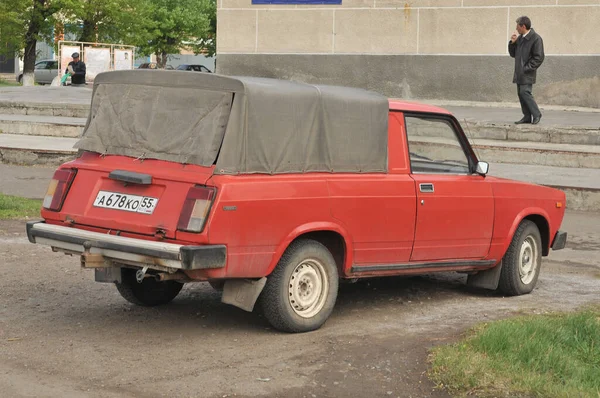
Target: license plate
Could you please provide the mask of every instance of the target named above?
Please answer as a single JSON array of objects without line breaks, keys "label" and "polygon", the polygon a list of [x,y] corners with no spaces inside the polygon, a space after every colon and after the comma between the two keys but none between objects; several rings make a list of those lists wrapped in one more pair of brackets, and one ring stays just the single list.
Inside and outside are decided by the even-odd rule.
[{"label": "license plate", "polygon": [[152,214],[158,202],[158,198],[148,197],[105,191],[99,191],[99,192],[92,206],[98,207],[147,214]]}]

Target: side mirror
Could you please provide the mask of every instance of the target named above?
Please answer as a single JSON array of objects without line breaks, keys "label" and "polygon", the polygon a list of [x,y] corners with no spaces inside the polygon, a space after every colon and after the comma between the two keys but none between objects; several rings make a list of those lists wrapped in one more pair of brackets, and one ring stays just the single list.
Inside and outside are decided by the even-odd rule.
[{"label": "side mirror", "polygon": [[476,169],[476,173],[480,175],[484,176],[488,173],[489,169],[489,164],[486,162],[479,161],[477,164]]}]

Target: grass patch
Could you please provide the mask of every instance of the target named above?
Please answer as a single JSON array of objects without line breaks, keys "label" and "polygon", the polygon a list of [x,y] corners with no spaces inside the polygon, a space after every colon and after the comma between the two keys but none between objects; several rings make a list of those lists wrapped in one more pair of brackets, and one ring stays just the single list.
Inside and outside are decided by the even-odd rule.
[{"label": "grass patch", "polygon": [[20,85],[16,80],[14,81],[7,80],[1,77],[0,78],[0,86],[16,86]]},{"label": "grass patch", "polygon": [[480,325],[471,330],[465,340],[453,345],[438,347],[433,350],[430,358],[432,365],[430,376],[437,385],[459,396],[475,395],[481,397],[517,396],[530,397],[600,397],[600,307],[575,313],[538,316],[526,316]]},{"label": "grass patch", "polygon": [[30,199],[14,196],[5,195],[0,193],[0,219],[14,219],[34,217],[40,217],[40,212],[42,200]]}]

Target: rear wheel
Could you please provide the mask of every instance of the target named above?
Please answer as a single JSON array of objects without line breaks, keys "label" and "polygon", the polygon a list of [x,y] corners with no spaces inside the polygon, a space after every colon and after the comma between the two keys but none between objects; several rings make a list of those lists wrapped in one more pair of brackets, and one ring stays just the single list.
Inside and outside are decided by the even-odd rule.
[{"label": "rear wheel", "polygon": [[115,283],[117,289],[123,298],[134,304],[142,306],[155,306],[169,303],[178,295],[184,284],[174,281],[158,281],[153,278],[146,278],[139,284],[136,279],[136,270],[127,268],[122,268],[122,283]]},{"label": "rear wheel", "polygon": [[260,304],[266,318],[274,328],[287,332],[305,332],[317,329],[323,325],[332,312],[337,296],[339,279],[335,260],[327,248],[320,243],[312,240],[305,239],[294,242],[285,252],[274,271],[268,278],[264,289],[260,297]]},{"label": "rear wheel", "polygon": [[538,227],[532,221],[524,220],[519,226],[503,259],[502,267],[499,284],[499,290],[506,295],[511,296],[521,295],[529,293],[533,290],[537,282],[540,272],[542,255],[541,236]]}]

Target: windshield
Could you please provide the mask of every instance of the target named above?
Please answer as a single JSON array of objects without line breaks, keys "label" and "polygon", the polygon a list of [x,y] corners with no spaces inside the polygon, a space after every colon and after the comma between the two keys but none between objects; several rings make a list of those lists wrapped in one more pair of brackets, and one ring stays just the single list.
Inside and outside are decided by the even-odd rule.
[{"label": "windshield", "polygon": [[186,70],[188,66],[189,65],[187,65],[183,64],[185,65],[180,65],[175,69],[180,70]]}]

